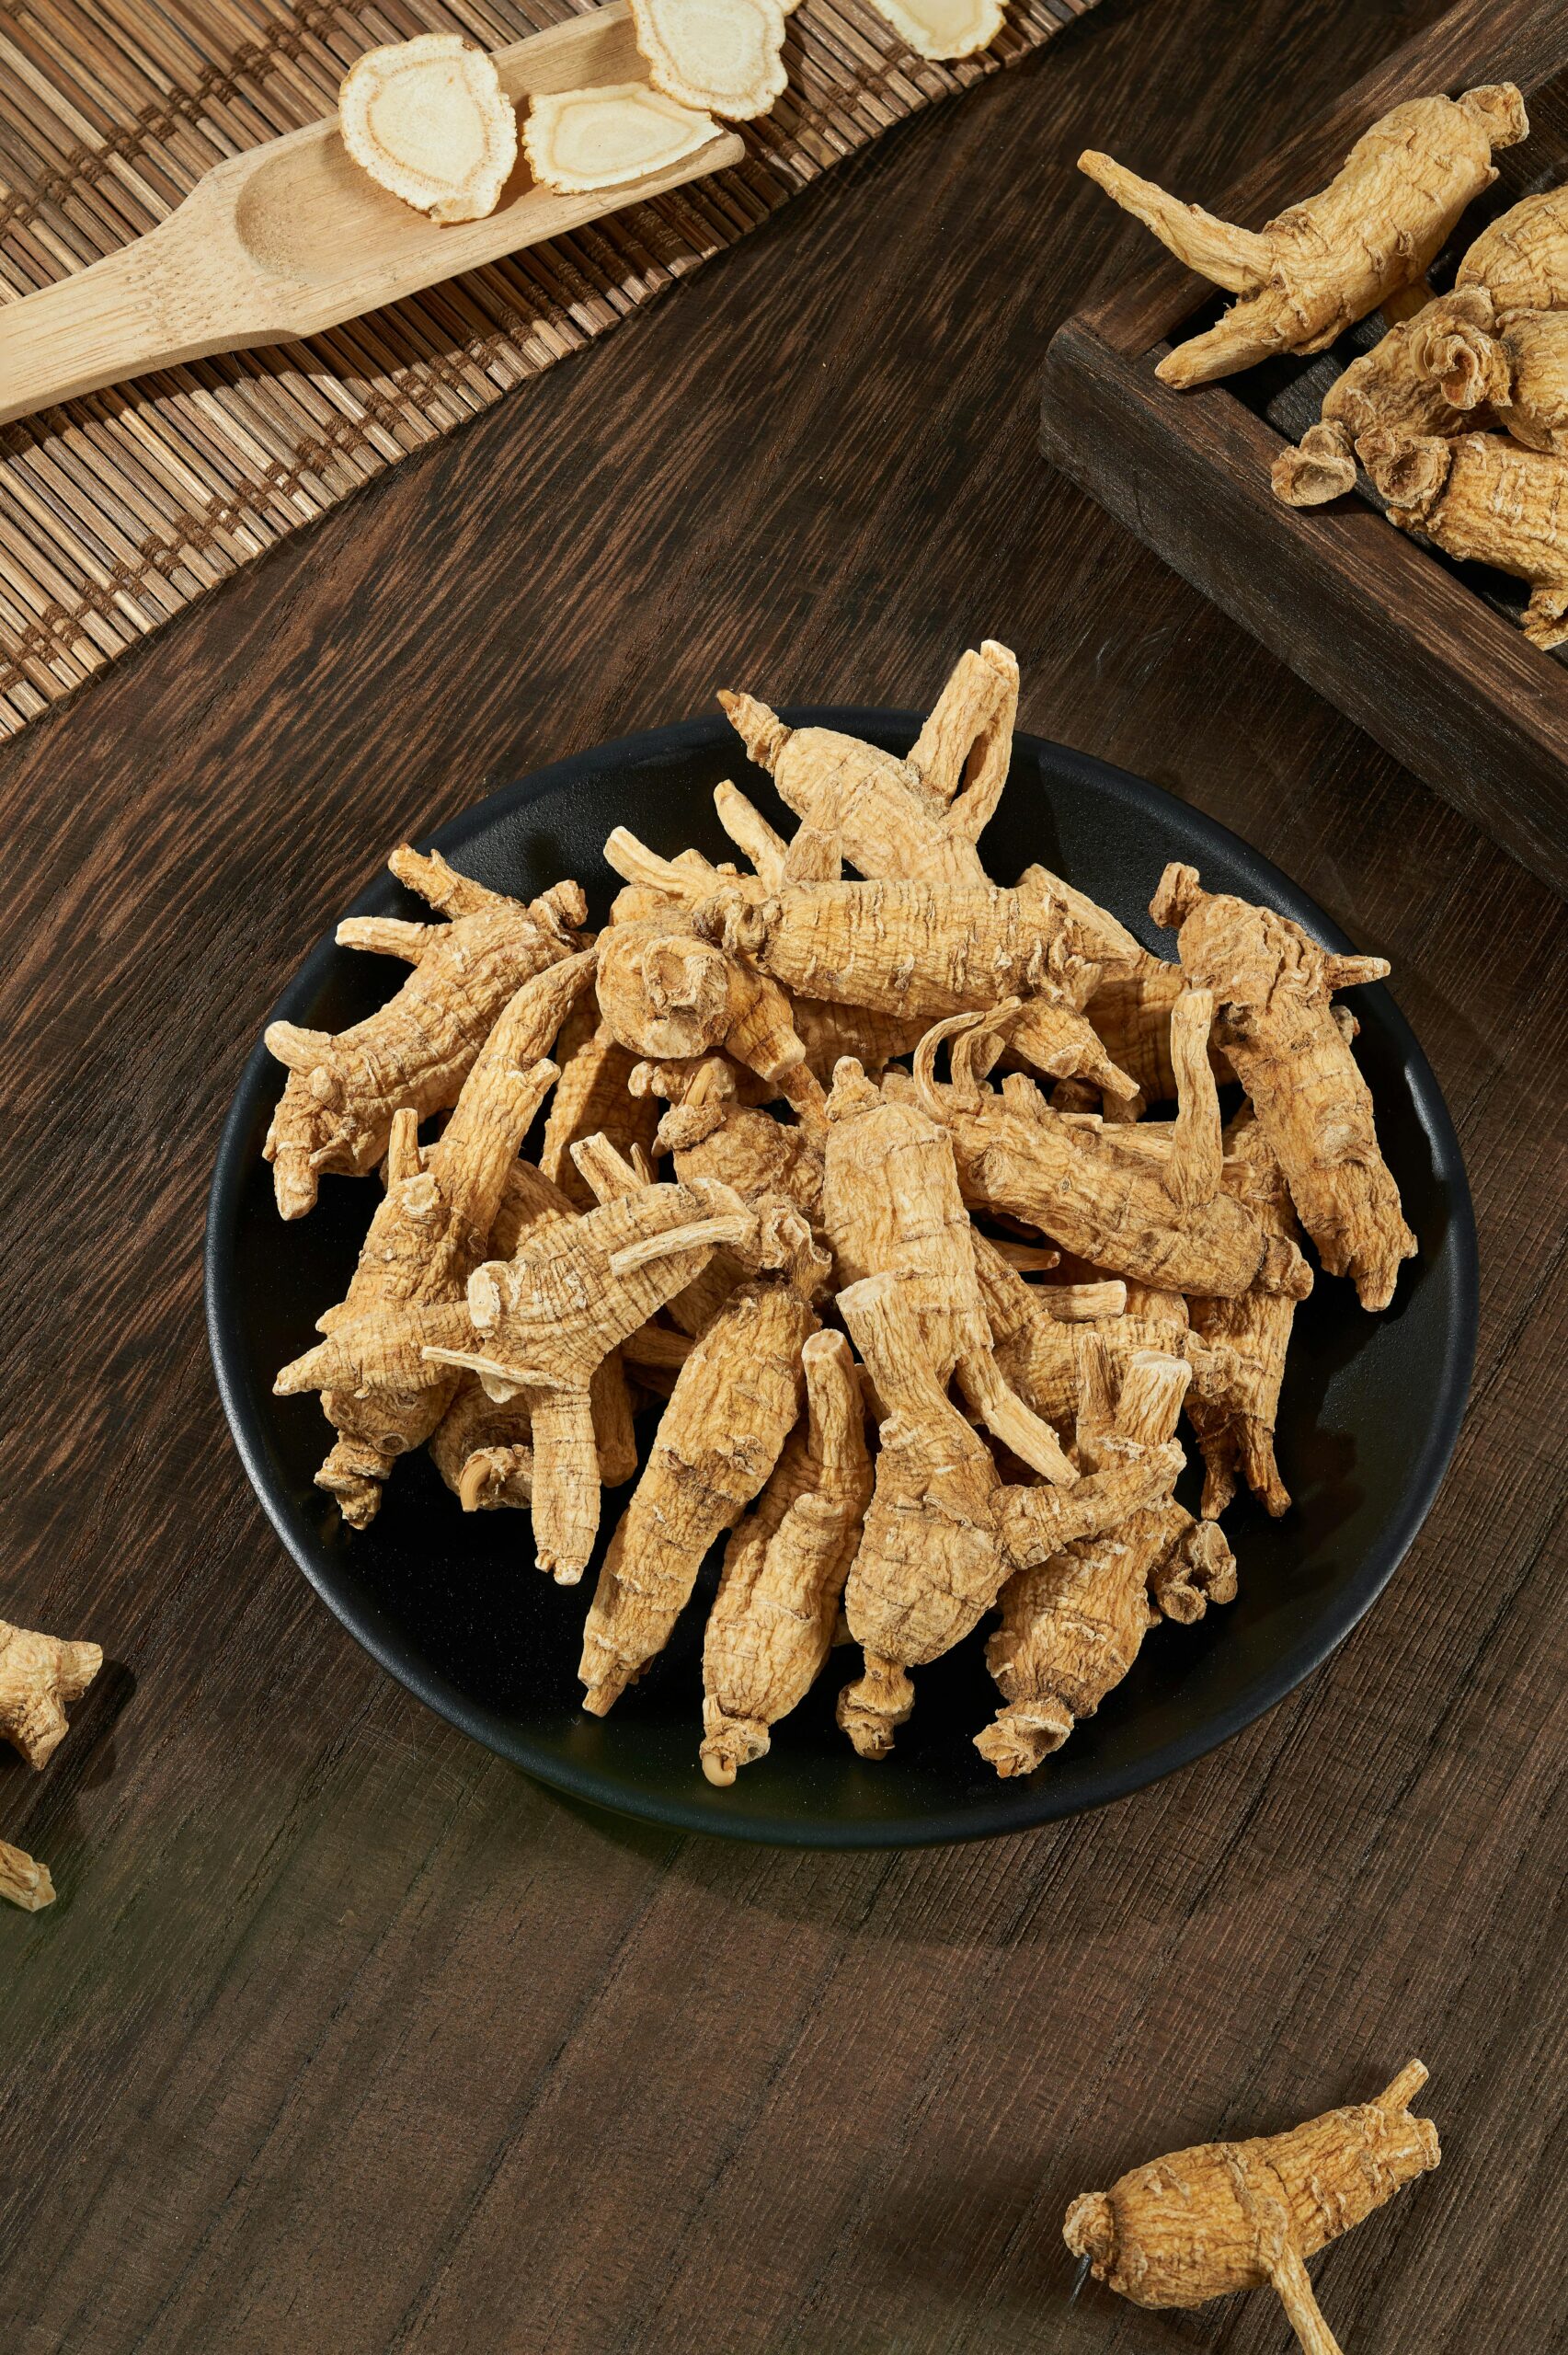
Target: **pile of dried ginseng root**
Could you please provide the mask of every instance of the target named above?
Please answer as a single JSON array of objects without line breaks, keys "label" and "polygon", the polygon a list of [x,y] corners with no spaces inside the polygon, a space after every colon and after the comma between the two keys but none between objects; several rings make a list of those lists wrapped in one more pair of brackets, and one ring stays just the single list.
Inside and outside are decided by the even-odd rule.
[{"label": "pile of dried ginseng root", "polygon": [[1531,585],[1522,628],[1542,649],[1568,641],[1568,186],[1533,192],[1484,227],[1461,258],[1451,292],[1435,296],[1426,274],[1470,204],[1497,178],[1493,153],[1526,139],[1529,126],[1519,89],[1504,83],[1403,103],[1368,130],[1329,187],[1253,232],[1180,202],[1102,154],[1085,153],[1080,166],[1192,269],[1242,297],[1212,328],[1169,351],[1155,370],[1163,382],[1185,390],[1286,352],[1319,352],[1375,310],[1387,324],[1379,342],[1344,370],[1322,401],[1321,419],[1274,463],[1273,488],[1294,507],[1320,505],[1353,488],[1358,462],[1387,502],[1391,520],[1456,557],[1485,562]]},{"label": "pile of dried ginseng root", "polygon": [[[309,1212],[322,1171],[385,1175],[349,1293],[318,1320],[323,1340],[278,1376],[279,1394],[317,1391],[337,1437],[317,1478],[363,1528],[397,1455],[423,1443],[464,1509],[528,1507],[539,1567],[570,1585],[590,1561],[603,1487],[637,1473],[632,1409],[651,1396],[668,1403],[601,1568],[583,1637],[585,1706],[603,1714],[664,1647],[715,1541],[729,1536],[705,1638],[703,1768],[718,1784],[757,1757],[824,1666],[841,1611],[864,1667],[839,1696],[839,1721],[863,1757],[885,1755],[914,1699],[910,1675],[1001,1612],[987,1650],[1001,1704],[975,1742],[1002,1776],[1033,1770],[1127,1673],[1149,1628],[1231,1597],[1236,1568],[1217,1520],[1241,1482],[1285,1511],[1271,1439],[1294,1309],[1312,1282],[1300,1235],[1377,1310],[1413,1250],[1334,989],[1382,976],[1382,959],[1326,954],[1290,921],[1167,867],[1150,905],[1178,952],[1163,962],[1084,894],[1039,866],[999,888],[976,846],[1007,779],[1018,686],[1014,658],[990,642],[962,657],[907,759],[818,728],[793,731],[749,695],[722,698],[742,741],[801,822],[786,842],[732,784],[716,788],[717,813],[746,865],[658,856],[617,828],[605,855],[625,884],[596,939],[575,882],[524,906],[405,847],[390,865],[448,921],[349,920],[338,941],[407,960],[411,974],[389,1005],[340,1036],[275,1023],[266,1042],[290,1073],[266,1145],[283,1216]],[[1207,1467],[1200,1520],[1174,1501],[1184,1412]],[[1239,1081],[1246,1100],[1223,1132],[1217,1080]],[[519,1149],[548,1098],[538,1160]]]}]

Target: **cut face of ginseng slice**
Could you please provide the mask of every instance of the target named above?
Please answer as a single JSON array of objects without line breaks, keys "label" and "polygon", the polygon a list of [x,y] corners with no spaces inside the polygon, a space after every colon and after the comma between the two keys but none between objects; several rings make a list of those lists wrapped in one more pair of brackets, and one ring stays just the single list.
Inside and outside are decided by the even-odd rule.
[{"label": "cut face of ginseng slice", "polygon": [[339,89],[339,121],[347,151],[369,176],[406,203],[442,224],[477,219],[493,213],[517,155],[517,120],[491,59],[457,35],[431,34],[370,51],[351,66]]},{"label": "cut face of ginseng slice", "polygon": [[674,165],[717,135],[717,126],[709,116],[686,109],[641,83],[627,83],[535,98],[523,128],[523,148],[534,180],[563,193],[587,192],[636,180]]},{"label": "cut face of ginseng slice", "polygon": [[777,0],[630,0],[637,46],[647,63],[654,88],[682,105],[732,120],[749,120],[766,113],[787,85],[782,56],[785,17]]},{"label": "cut face of ginseng slice", "polygon": [[995,39],[1003,22],[1002,0],[871,0],[877,12],[918,54],[936,62],[956,61],[982,51]]}]

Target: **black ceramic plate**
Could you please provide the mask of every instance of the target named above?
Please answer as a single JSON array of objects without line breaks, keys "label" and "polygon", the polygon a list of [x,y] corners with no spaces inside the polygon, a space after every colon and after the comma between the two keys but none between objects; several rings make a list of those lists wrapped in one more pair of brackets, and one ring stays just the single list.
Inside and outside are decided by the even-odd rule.
[{"label": "black ceramic plate", "polygon": [[[602,1722],[577,1708],[578,1637],[596,1570],[576,1590],[558,1590],[533,1569],[528,1520],[508,1511],[464,1517],[422,1455],[400,1463],[371,1530],[350,1534],[312,1478],[327,1443],[317,1400],[271,1396],[273,1371],[313,1342],[315,1315],[342,1295],[372,1202],[366,1182],[330,1178],[308,1219],[281,1223],[259,1149],[282,1074],[259,1045],[246,1068],[220,1146],[208,1218],[209,1328],[222,1396],[247,1472],[283,1543],[322,1597],[371,1653],[440,1714],[534,1775],[586,1800],[653,1821],[753,1840],[833,1847],[944,1842],[1015,1830],[1122,1797],[1228,1739],[1286,1694],[1344,1637],[1399,1566],[1434,1497],[1458,1433],[1472,1361],[1477,1286],[1472,1215],[1457,1140],[1432,1074],[1387,989],[1356,991],[1360,1057],[1377,1098],[1379,1133],[1421,1247],[1386,1315],[1366,1316],[1347,1282],[1322,1279],[1298,1319],[1282,1403],[1277,1454],[1296,1507],[1276,1523],[1247,1501],[1226,1517],[1241,1571],[1241,1599],[1195,1627],[1156,1629],[1128,1680],[1034,1777],[1001,1784],[969,1740],[997,1706],[978,1637],[916,1675],[917,1705],[888,1761],[862,1764],[833,1724],[833,1700],[855,1657],[839,1650],[808,1701],[776,1730],[771,1754],[719,1792],[698,1767],[702,1629],[713,1564],[665,1655]],[[582,879],[599,922],[616,885],[600,852],[611,827],[624,822],[659,852],[729,853],[711,808],[712,785],[731,775],[785,831],[793,823],[717,717],[604,745],[498,793],[433,838],[455,866],[497,888],[528,896],[567,874]],[[1146,915],[1153,883],[1173,856],[1196,865],[1206,884],[1273,903],[1333,948],[1352,947],[1310,900],[1232,835],[1153,787],[1050,743],[1019,739],[1009,789],[983,844],[990,867],[1005,880],[1038,858],[1091,892],[1152,946],[1171,949]],[[397,983],[395,967],[325,941],[311,954],[272,1016],[336,1029],[363,1016]],[[788,714],[906,750],[918,722],[890,710],[820,709]],[[384,873],[355,902],[352,913],[425,913]],[[606,1532],[624,1499],[606,1498]]]}]

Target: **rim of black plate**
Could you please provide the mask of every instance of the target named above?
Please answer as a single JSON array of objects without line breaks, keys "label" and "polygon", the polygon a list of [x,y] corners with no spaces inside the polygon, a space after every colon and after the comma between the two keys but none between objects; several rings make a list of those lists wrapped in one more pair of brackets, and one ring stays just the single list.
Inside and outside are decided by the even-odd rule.
[{"label": "rim of black plate", "polygon": [[[525,1727],[475,1700],[428,1665],[372,1603],[342,1595],[323,1574],[295,1526],[290,1499],[273,1473],[229,1342],[240,1321],[231,1282],[248,1137],[279,1068],[259,1040],[246,1063],[221,1134],[208,1204],[203,1257],[207,1331],[220,1396],[246,1475],[286,1551],[337,1618],[382,1667],[445,1720],[555,1790],[616,1815],[754,1844],[830,1849],[893,1848],[952,1844],[1030,1829],[1127,1798],[1218,1748],[1286,1698],[1339,1646],[1394,1575],[1431,1508],[1454,1450],[1468,1398],[1477,1338],[1479,1278],[1473,1207],[1457,1133],[1430,1065],[1396,1003],[1383,991],[1379,1015],[1396,1050],[1448,1199],[1454,1246],[1455,1325],[1441,1369],[1437,1407],[1400,1511],[1309,1637],[1227,1706],[1132,1764],[1106,1771],[1094,1792],[1066,1798],[1047,1780],[1011,1786],[1004,1797],[888,1823],[781,1815],[727,1818],[715,1801],[639,1795],[623,1779],[583,1767],[532,1740]],[[1015,752],[1038,755],[1057,776],[1083,783],[1137,810],[1163,814],[1173,802],[1196,842],[1210,844],[1246,876],[1250,894],[1292,916],[1330,949],[1351,950],[1351,940],[1287,875],[1218,821],[1151,783],[1050,740],[1017,735]],[[732,732],[717,714],[611,740],[532,773],[476,803],[421,842],[452,856],[501,808],[520,808],[601,775],[618,762],[693,751]],[[920,715],[880,706],[789,706],[780,715],[793,727],[825,726],[872,738],[918,734]],[[318,990],[338,951],[329,931],[300,966],[261,1026],[284,1017]],[[345,913],[353,913],[385,887],[378,879]]]}]

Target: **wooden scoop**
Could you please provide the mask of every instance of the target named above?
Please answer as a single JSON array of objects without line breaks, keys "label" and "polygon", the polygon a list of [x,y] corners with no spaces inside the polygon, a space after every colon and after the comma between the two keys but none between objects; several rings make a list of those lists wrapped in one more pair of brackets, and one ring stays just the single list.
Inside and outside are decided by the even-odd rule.
[{"label": "wooden scoop", "polygon": [[[521,155],[495,212],[481,220],[439,226],[380,188],[347,155],[334,117],[280,137],[212,167],[164,224],[68,280],[0,308],[0,424],[130,376],[205,356],[306,336],[734,163],[745,153],[739,137],[727,132],[667,169],[604,191],[564,196],[533,183]],[[647,78],[624,2],[619,1],[492,53],[503,89],[511,99]]]}]

